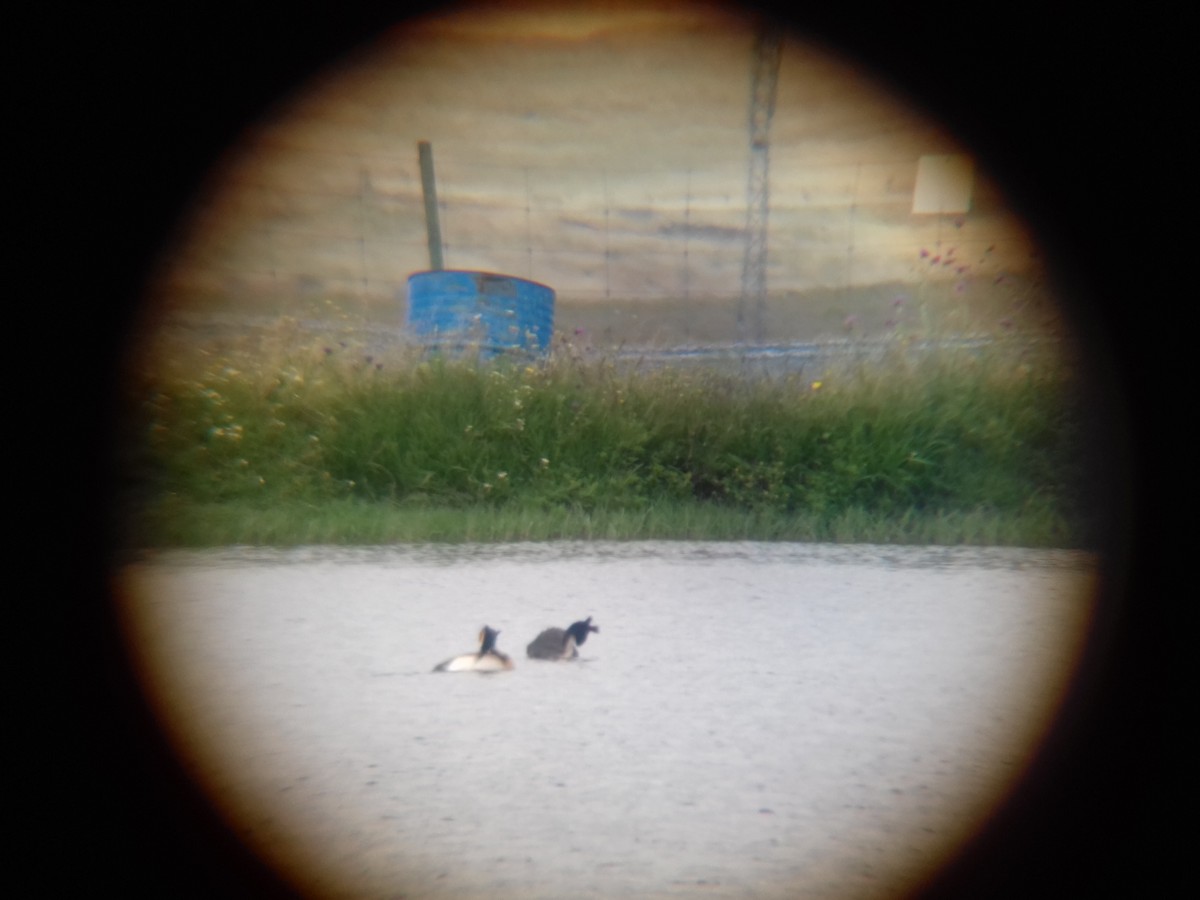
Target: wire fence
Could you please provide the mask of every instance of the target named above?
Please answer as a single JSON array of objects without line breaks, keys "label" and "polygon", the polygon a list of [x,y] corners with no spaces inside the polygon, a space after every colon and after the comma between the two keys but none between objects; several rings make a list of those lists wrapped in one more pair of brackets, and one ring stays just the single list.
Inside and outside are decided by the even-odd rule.
[{"label": "wire fence", "polygon": [[[746,170],[744,160],[672,169],[649,164],[638,169],[504,165],[434,148],[445,267],[505,273],[554,287],[561,305],[622,307],[631,303],[674,303],[685,320],[689,309],[741,300],[746,239]],[[262,148],[196,211],[194,226],[166,269],[161,288],[181,298],[356,303],[365,309],[403,300],[408,275],[430,268],[417,154],[344,155],[296,147]],[[992,183],[976,180],[969,212],[953,215],[913,214],[918,158],[812,164],[799,149],[772,147],[766,285],[772,316],[807,303],[853,309],[855,298],[871,296],[878,307],[899,290],[981,298],[1040,281],[1037,250]]]}]

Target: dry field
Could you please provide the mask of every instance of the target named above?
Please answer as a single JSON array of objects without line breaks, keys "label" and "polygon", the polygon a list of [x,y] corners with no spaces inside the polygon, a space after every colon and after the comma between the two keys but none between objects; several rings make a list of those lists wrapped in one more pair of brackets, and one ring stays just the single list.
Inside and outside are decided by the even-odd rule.
[{"label": "dry field", "polygon": [[883,77],[791,34],[784,43],[771,133],[769,299],[760,322],[751,308],[738,320],[746,221],[747,117],[754,26],[734,12],[713,6],[668,5],[559,14],[492,8],[405,24],[298,89],[231,148],[189,210],[151,285],[147,306],[186,322],[197,339],[243,340],[293,319],[318,341],[338,331],[378,351],[395,340],[403,322],[406,277],[429,267],[416,143],[433,142],[447,267],[493,271],[541,281],[558,291],[556,327],[562,336],[596,346],[725,342],[747,333],[775,341],[909,334],[1036,332],[1053,324],[1055,303],[1042,282],[1036,246],[995,185],[978,166],[969,212],[956,215],[915,215],[912,206],[918,160],[927,155],[971,153],[954,141],[951,129],[898,100]]}]

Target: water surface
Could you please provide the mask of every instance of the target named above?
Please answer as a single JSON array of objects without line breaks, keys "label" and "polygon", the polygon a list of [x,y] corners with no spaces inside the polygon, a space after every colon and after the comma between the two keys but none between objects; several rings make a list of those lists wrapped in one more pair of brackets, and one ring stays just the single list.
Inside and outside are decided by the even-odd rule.
[{"label": "water surface", "polygon": [[[973,833],[1022,772],[1055,712],[1078,657],[1091,608],[1096,560],[1068,551],[682,542],[678,543],[582,543],[169,552],[126,567],[120,574],[129,636],[153,697],[186,765],[222,807],[239,835],[313,896],[367,897],[879,897],[901,895]],[[523,648],[539,631],[591,615],[600,627],[573,664],[527,660]],[[515,671],[491,675],[430,673],[441,659],[474,649],[482,624],[502,630],[497,645],[516,660]]]}]

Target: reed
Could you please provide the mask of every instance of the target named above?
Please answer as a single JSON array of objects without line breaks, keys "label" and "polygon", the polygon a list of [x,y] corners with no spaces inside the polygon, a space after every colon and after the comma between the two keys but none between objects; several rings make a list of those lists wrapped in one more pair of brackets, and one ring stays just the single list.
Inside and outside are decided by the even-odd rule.
[{"label": "reed", "polygon": [[408,357],[386,360],[333,350],[258,358],[210,357],[203,367],[159,367],[129,383],[134,396],[124,463],[131,541],[140,546],[225,544],[368,543],[428,540],[544,540],[558,538],[758,539],[1084,546],[1092,532],[1085,499],[1081,415],[1070,366],[1061,356],[1008,347],[916,353],[898,340],[887,360],[814,376],[745,377],[709,370],[621,366],[610,359],[583,359],[564,344],[543,362],[511,358],[489,363]]}]

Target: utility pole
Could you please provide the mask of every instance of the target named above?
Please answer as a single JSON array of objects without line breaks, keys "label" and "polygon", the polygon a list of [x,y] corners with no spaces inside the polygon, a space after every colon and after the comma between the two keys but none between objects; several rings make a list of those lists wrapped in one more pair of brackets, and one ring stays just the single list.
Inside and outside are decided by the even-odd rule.
[{"label": "utility pole", "polygon": [[753,317],[753,339],[760,344],[764,338],[769,202],[769,130],[774,111],[782,46],[782,36],[779,28],[768,20],[763,20],[756,31],[753,48],[751,87],[748,122],[749,140],[749,160],[746,197],[746,234],[741,287],[737,316],[738,339],[745,342],[751,330],[746,318]]}]

